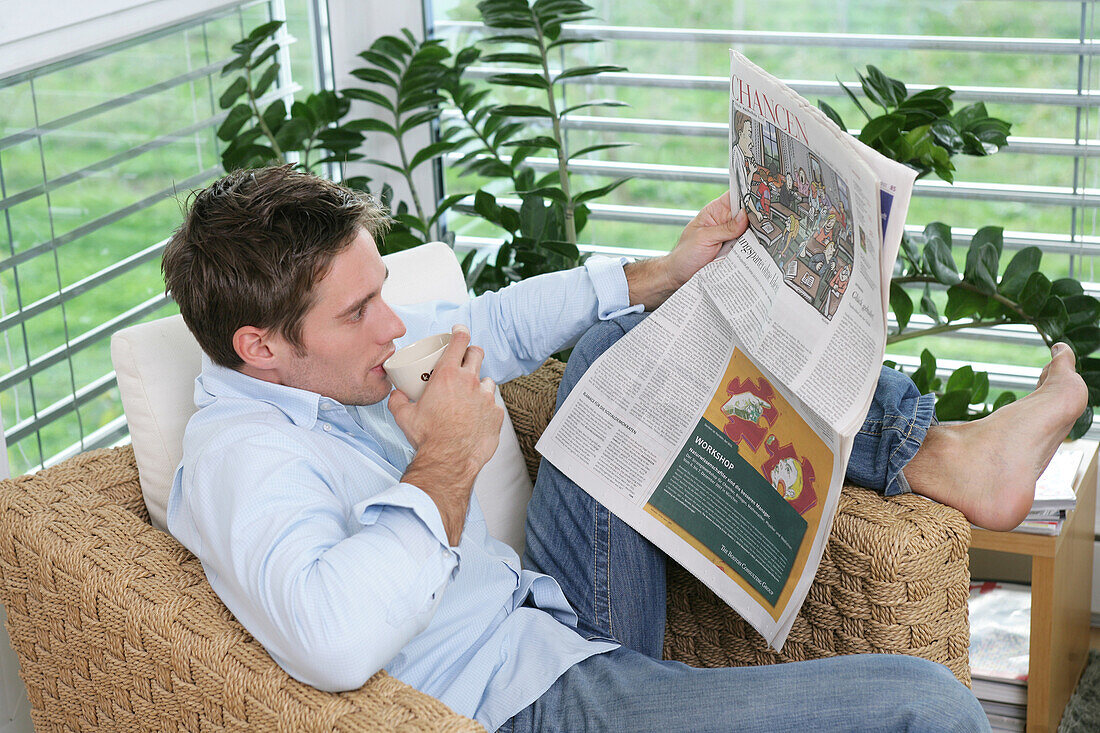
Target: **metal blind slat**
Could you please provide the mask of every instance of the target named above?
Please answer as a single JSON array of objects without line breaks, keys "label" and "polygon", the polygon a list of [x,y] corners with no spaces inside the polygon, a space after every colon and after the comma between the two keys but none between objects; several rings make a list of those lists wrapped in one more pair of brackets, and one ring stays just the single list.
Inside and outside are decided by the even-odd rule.
[{"label": "metal blind slat", "polygon": [[[1091,39],[1039,38],[997,38],[970,36],[938,36],[838,33],[817,33],[790,31],[692,29],[586,24],[568,24],[562,27],[562,36],[570,38],[597,38],[605,40],[640,40],[666,42],[712,43],[732,45],[752,45],[851,48],[870,48],[1048,55],[1098,55],[1100,49]],[[479,21],[446,21],[437,21],[435,28],[442,31],[490,32],[489,28]]]},{"label": "metal blind slat", "polygon": [[60,346],[33,360],[28,364],[12,370],[0,378],[0,391],[4,391],[61,362],[72,354],[78,352],[107,338],[117,331],[140,320],[144,317],[155,312],[171,302],[166,295],[158,295],[114,318],[109,320],[71,340],[67,346]]},{"label": "metal blind slat", "polygon": [[[984,102],[1010,104],[1046,104],[1062,106],[1083,107],[1096,105],[1098,96],[1095,92],[1070,89],[1012,88],[956,85],[953,99],[960,102]],[[568,78],[561,83],[572,85],[602,85],[614,87],[627,87],[691,89],[728,93],[729,81],[727,77],[625,72],[598,74],[590,77]],[[804,97],[837,97],[845,95],[839,82],[804,80],[785,80],[786,84]],[[470,67],[467,72],[472,79],[485,79],[496,74],[526,72],[523,68],[509,68]],[[936,88],[931,85],[913,83],[906,86],[912,93]],[[560,69],[551,69],[551,75],[560,73]]]}]

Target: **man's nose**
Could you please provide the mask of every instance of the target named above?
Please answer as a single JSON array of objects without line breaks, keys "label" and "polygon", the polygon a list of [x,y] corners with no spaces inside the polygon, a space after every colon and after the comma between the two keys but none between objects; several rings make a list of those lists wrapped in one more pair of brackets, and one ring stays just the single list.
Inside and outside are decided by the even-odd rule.
[{"label": "man's nose", "polygon": [[382,333],[386,334],[384,341],[391,341],[406,334],[406,329],[402,320],[387,302],[385,306],[387,320],[386,327]]}]

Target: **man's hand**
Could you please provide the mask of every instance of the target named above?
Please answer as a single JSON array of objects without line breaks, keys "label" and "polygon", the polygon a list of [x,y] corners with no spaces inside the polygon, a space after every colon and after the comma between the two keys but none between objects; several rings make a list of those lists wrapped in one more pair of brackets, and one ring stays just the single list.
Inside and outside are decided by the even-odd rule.
[{"label": "man's hand", "polygon": [[417,451],[402,480],[418,487],[431,497],[439,509],[450,545],[459,545],[474,480],[481,469],[495,452],[505,411],[494,402],[494,381],[478,378],[484,353],[479,347],[469,347],[470,333],[463,325],[452,328],[452,339],[436,366],[420,400],[412,404],[399,389],[392,392],[388,404],[397,424]]},{"label": "man's hand", "polygon": [[655,309],[699,270],[714,259],[725,242],[739,238],[748,227],[748,219],[743,208],[734,215],[731,208],[729,191],[706,205],[684,229],[675,248],[668,255],[628,264],[625,269],[631,305],[642,303],[648,311]]}]

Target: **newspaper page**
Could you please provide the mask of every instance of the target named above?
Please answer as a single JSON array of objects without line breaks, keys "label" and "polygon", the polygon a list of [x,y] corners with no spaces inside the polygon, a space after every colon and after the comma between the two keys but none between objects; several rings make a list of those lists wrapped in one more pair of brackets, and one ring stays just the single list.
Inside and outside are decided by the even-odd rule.
[{"label": "newspaper page", "polygon": [[914,175],[861,146],[795,93],[736,53],[731,51],[730,152],[731,204],[748,211],[750,229],[595,362],[575,387],[536,446],[548,460],[628,524],[643,534],[730,604],[777,649],[782,646],[816,572],[835,511],[852,442],[873,395],[885,347],[887,286]]}]

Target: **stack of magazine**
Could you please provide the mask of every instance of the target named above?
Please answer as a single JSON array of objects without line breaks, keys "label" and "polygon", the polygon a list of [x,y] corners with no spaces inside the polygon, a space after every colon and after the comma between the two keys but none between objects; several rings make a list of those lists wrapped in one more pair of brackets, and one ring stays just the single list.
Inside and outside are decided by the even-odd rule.
[{"label": "stack of magazine", "polygon": [[1031,511],[1026,518],[1015,531],[1036,534],[1059,535],[1067,513],[1076,506],[1075,479],[1084,457],[1084,450],[1072,444],[1063,443],[1037,482],[1034,500]]},{"label": "stack of magazine", "polygon": [[977,580],[970,585],[969,609],[971,636],[969,649],[973,689],[988,717],[993,731],[1024,731],[1026,720],[1030,617],[1030,588],[1025,585]]}]

